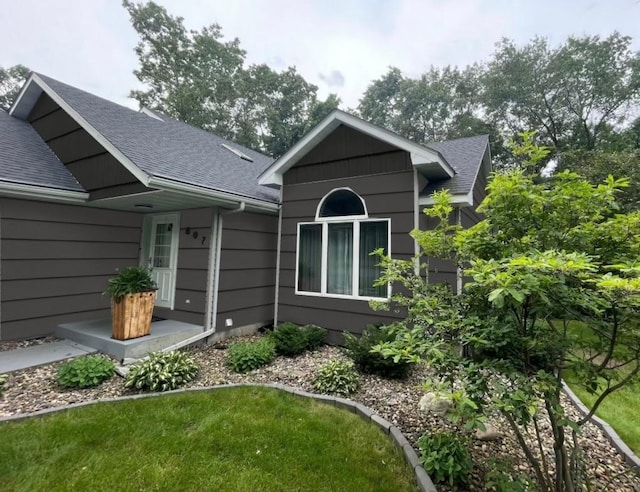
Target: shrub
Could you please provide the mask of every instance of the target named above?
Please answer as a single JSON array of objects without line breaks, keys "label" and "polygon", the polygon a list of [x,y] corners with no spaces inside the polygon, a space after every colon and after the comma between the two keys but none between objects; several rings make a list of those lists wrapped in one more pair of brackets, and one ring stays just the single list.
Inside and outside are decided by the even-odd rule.
[{"label": "shrub", "polygon": [[337,360],[331,360],[319,369],[313,380],[313,385],[316,391],[326,394],[333,394],[341,396],[347,396],[357,391],[359,384],[359,377],[354,368],[354,363]]},{"label": "shrub", "polygon": [[420,460],[429,476],[436,482],[448,481],[450,485],[465,484],[473,468],[472,459],[466,445],[466,440],[453,432],[436,432],[424,434],[418,441],[418,446],[421,452]]},{"label": "shrub", "polygon": [[4,389],[5,385],[8,380],[9,376],[6,374],[0,374],[0,395],[1,395]]},{"label": "shrub", "polygon": [[318,326],[309,324],[302,327],[303,334],[306,340],[306,348],[309,350],[314,350],[318,348],[323,344],[328,331]]},{"label": "shrub", "polygon": [[271,363],[275,358],[276,354],[274,341],[270,338],[263,338],[252,342],[248,341],[240,342],[231,345],[228,351],[228,362],[234,371],[239,372],[247,372]]},{"label": "shrub", "polygon": [[286,355],[288,356],[300,354],[306,349],[306,341],[299,326],[290,322],[279,324],[270,335],[275,345],[276,352],[280,355]]},{"label": "shrub", "polygon": [[344,332],[345,348],[346,354],[353,360],[357,368],[363,372],[369,374],[375,374],[383,377],[400,379],[406,377],[411,364],[410,362],[402,360],[395,362],[393,357],[385,357],[380,353],[371,351],[374,346],[387,342],[391,342],[395,340],[396,336],[392,326],[386,326],[378,327],[370,324],[364,331],[361,337],[357,337],[350,333]]},{"label": "shrub", "polygon": [[288,356],[297,355],[307,350],[313,350],[319,347],[324,341],[326,334],[326,330],[314,325],[307,325],[300,327],[292,322],[285,322],[275,328],[270,337],[274,341],[276,353],[280,355],[284,355]]},{"label": "shrub", "polygon": [[187,353],[176,351],[169,352],[158,352],[150,353],[147,359],[145,359],[131,366],[130,370],[126,378],[125,387],[130,388],[147,391],[165,391],[172,390],[194,379],[198,372],[199,368],[196,362]]},{"label": "shrub", "polygon": [[67,388],[85,388],[97,386],[106,380],[112,377],[115,367],[113,361],[97,354],[78,358],[65,363],[58,367],[56,375],[57,383],[61,386]]}]

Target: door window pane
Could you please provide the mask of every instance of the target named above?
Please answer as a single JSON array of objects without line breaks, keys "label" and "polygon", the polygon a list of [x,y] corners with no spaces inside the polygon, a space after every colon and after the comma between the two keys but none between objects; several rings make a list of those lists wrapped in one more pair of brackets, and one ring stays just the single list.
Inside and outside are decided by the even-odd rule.
[{"label": "door window pane", "polygon": [[169,268],[170,266],[172,231],[172,223],[160,223],[156,225],[153,258],[153,267],[162,268]]},{"label": "door window pane", "polygon": [[328,225],[327,275],[327,293],[351,295],[353,294],[352,284],[353,272],[353,223],[333,223]]},{"label": "door window pane", "polygon": [[298,290],[309,292],[321,292],[321,271],[322,249],[322,228],[321,224],[313,224],[311,225],[300,225],[299,250],[298,273]]}]

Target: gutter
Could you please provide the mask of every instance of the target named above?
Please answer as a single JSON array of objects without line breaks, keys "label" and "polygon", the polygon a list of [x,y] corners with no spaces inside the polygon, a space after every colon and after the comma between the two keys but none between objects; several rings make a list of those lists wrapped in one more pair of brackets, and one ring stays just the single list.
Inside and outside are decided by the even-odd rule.
[{"label": "gutter", "polygon": [[218,293],[220,266],[221,245],[222,241],[223,221],[224,216],[243,212],[246,208],[246,203],[242,200],[235,209],[220,211],[213,215],[212,224],[212,230],[215,226],[215,242],[211,242],[209,252],[209,266],[207,278],[208,285],[207,290],[205,321],[204,331],[194,336],[165,348],[161,351],[166,352],[179,349],[197,342],[210,336],[216,332],[216,323],[218,300]]},{"label": "gutter", "polygon": [[89,198],[89,193],[77,191],[73,191],[25,184],[6,182],[0,182],[0,192],[5,196],[20,198],[29,198],[39,200],[57,201],[71,203],[86,203]]},{"label": "gutter", "polygon": [[253,198],[241,197],[232,193],[204,188],[196,185],[187,184],[160,177],[150,177],[148,186],[191,196],[195,196],[210,199],[215,199],[220,201],[227,202],[231,205],[239,204],[244,204],[244,207],[248,206],[253,209],[275,213],[279,208],[279,204],[268,202]]}]

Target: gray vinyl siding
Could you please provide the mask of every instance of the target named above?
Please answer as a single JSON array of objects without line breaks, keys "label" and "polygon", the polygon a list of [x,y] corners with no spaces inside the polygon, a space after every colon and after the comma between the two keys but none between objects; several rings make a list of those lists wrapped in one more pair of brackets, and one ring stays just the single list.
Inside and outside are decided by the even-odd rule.
[{"label": "gray vinyl siding", "polygon": [[154,307],[154,316],[181,321],[203,326],[205,320],[209,254],[209,248],[212,240],[211,229],[213,209],[209,208],[202,209],[191,209],[180,212],[180,232],[178,238],[178,255],[174,309]]},{"label": "gray vinyl siding", "polygon": [[79,182],[90,194],[90,200],[98,199],[140,192],[148,190],[99,143],[61,108],[46,94],[46,93],[42,93],[29,116],[28,120],[41,137]]},{"label": "gray vinyl siding", "polygon": [[1,276],[2,280],[0,340],[29,338],[51,334],[59,323],[110,316],[109,298],[102,296],[108,280],[119,268],[138,264],[142,216],[132,213],[93,209],[85,207],[4,198],[0,200],[1,222],[0,230],[1,244]]},{"label": "gray vinyl siding", "polygon": [[[329,342],[341,343],[343,330],[359,334],[370,324],[388,323],[398,318],[399,314],[372,311],[367,301],[300,295],[295,295],[296,250],[297,244],[297,224],[301,222],[314,222],[318,202],[334,188],[348,187],[363,198],[370,218],[390,219],[392,257],[409,260],[414,254],[414,243],[408,234],[414,225],[414,203],[413,172],[408,154],[403,151],[390,149],[388,145],[340,126],[336,131],[314,149],[305,159],[301,167],[295,166],[285,174],[282,199],[282,232],[278,322],[290,321],[300,324],[314,323],[330,330]],[[323,158],[337,164],[330,169],[343,169],[346,177],[318,180],[316,168],[322,165]],[[296,179],[287,178],[293,170]],[[373,170],[382,172],[374,174],[366,174]],[[305,174],[307,169],[314,169],[309,173]],[[359,176],[350,176],[357,171]]]},{"label": "gray vinyl siding", "polygon": [[[239,213],[221,217],[223,224],[221,243],[221,251],[216,329],[219,332],[256,323],[267,324],[273,322],[274,310],[278,216],[249,213]],[[225,325],[225,319],[232,319],[234,325],[229,328]]]}]

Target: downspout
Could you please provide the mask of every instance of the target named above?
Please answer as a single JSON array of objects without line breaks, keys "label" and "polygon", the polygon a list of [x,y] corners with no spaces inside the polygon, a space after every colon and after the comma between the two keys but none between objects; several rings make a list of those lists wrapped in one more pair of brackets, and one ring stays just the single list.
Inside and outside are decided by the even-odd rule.
[{"label": "downspout", "polygon": [[236,208],[213,214],[212,221],[212,230],[215,230],[215,241],[211,241],[209,252],[209,268],[207,278],[208,282],[204,331],[194,336],[163,349],[163,353],[179,349],[197,342],[214,334],[216,330],[216,325],[220,262],[223,222],[223,216],[242,212],[246,209],[246,204],[243,200]]},{"label": "downspout", "polygon": [[280,270],[281,241],[282,235],[281,233],[282,227],[282,207],[280,207],[278,221],[277,253],[276,262],[275,292],[274,317],[274,326],[278,326],[279,297]]},{"label": "downspout", "polygon": [[[456,273],[457,286],[456,284],[457,290],[457,295],[461,295],[463,286],[463,273],[462,268],[458,263]],[[456,209],[456,222],[458,226],[462,226],[461,215],[461,207],[459,205]]]}]

